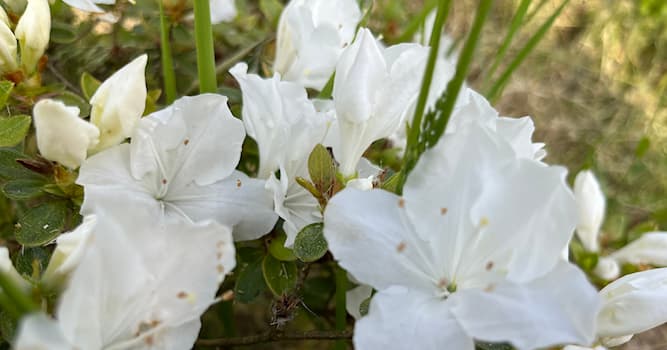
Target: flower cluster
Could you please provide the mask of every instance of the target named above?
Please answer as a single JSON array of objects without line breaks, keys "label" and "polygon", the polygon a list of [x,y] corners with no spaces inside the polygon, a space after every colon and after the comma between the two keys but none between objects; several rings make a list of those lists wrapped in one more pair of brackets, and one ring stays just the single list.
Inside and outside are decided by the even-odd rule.
[{"label": "flower cluster", "polygon": [[[667,268],[658,268],[619,277],[622,263],[667,267],[667,232],[649,233],[620,250],[598,258],[592,274],[611,283],[598,292],[581,268],[569,261],[567,255],[576,228],[577,240],[589,253],[600,253],[599,235],[605,212],[605,197],[592,172],[579,173],[571,190],[565,168],[544,163],[545,145],[532,140],[534,126],[531,118],[502,117],[481,94],[465,86],[458,96],[446,130],[436,146],[424,151],[399,194],[386,190],[386,172],[363,155],[378,140],[391,139],[404,148],[406,124],[411,124],[430,49],[419,42],[386,46],[368,28],[358,27],[363,14],[356,1],[293,0],[284,8],[278,26],[272,77],[252,73],[247,63],[239,62],[228,71],[239,85],[243,105],[235,118],[224,95],[211,94],[183,97],[163,109],[144,116],[147,94],[145,75],[148,56],[140,56],[103,82],[90,99],[91,111],[89,122],[79,117],[79,109],[56,99],[41,99],[33,108],[37,143],[41,156],[77,172],[76,183],[85,190],[80,210],[83,221],[74,231],[61,235],[41,281],[59,295],[54,307],[23,317],[13,346],[18,350],[51,349],[190,349],[201,329],[200,317],[211,305],[227,297],[220,285],[236,266],[235,242],[256,240],[282,228],[285,233],[284,248],[292,250],[305,228],[321,223],[329,253],[360,287],[348,291],[348,310],[355,318],[353,342],[356,349],[475,349],[475,342],[508,343],[519,350],[558,347],[570,350],[623,344],[635,334],[667,322]],[[444,49],[437,53],[436,75],[425,103],[431,109],[455,72],[456,61]],[[21,21],[15,31],[21,46],[21,64],[29,72],[45,49],[38,39],[24,39]],[[257,144],[259,165],[247,174],[237,169],[247,135]],[[12,265],[7,248],[0,249],[0,270],[22,290],[30,287]],[[17,70],[16,44],[0,47],[0,71]],[[109,1],[64,1],[85,11],[100,12]],[[24,20],[49,7],[46,0],[29,0]],[[222,8],[220,18],[233,18],[237,11],[221,0]],[[331,96],[312,97],[329,82],[333,84]],[[0,15],[0,39],[13,34]],[[441,47],[452,44],[446,37]]]}]

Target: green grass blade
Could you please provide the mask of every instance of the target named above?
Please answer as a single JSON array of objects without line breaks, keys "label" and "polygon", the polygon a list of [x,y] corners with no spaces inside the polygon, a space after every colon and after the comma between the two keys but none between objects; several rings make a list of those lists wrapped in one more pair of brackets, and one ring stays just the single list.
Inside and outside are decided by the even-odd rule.
[{"label": "green grass blade", "polygon": [[426,2],[423,8],[407,25],[403,33],[397,38],[397,42],[410,42],[416,33],[422,28],[427,16],[438,6],[439,2],[438,0],[431,0]]},{"label": "green grass blade", "polygon": [[215,60],[209,0],[194,0],[195,28],[195,37],[197,60],[200,93],[215,93],[217,90],[217,80],[215,66]]},{"label": "green grass blade", "polygon": [[165,94],[167,104],[171,104],[175,100],[177,95],[176,84],[171,48],[170,37],[171,25],[164,13],[162,2],[163,1],[159,0],[160,21],[161,39],[161,59]]},{"label": "green grass blade", "polygon": [[503,60],[516,34],[524,23],[524,19],[532,0],[522,0],[517,9],[513,17],[506,35],[503,40],[501,46],[494,57],[494,61],[486,75],[485,81],[486,79],[487,83],[494,74]]},{"label": "green grass blade", "polygon": [[494,84],[486,93],[486,95],[490,102],[493,103],[499,98],[506,85],[514,72],[521,64],[525,59],[533,50],[549,30],[562,11],[569,2],[569,0],[564,0],[561,4],[547,20],[542,25],[532,37],[528,41],[524,47],[523,47]]}]

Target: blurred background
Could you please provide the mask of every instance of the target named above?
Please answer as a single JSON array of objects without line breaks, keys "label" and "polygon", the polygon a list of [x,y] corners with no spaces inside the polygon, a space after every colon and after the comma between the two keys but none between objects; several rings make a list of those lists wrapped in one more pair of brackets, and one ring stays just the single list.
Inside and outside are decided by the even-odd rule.
[{"label": "blurred background", "polygon": [[[570,169],[570,181],[580,169],[589,168],[597,174],[607,196],[607,217],[603,231],[603,251],[611,251],[626,244],[645,232],[667,228],[667,95],[667,0],[572,0],[543,40],[514,74],[495,106],[502,114],[508,116],[532,116],[536,126],[534,140],[546,143],[547,163],[561,164]],[[90,17],[56,2],[49,61],[44,79],[74,92],[69,103],[76,104],[80,78],[84,71],[101,80],[142,52],[149,52],[148,85],[153,92],[153,110],[163,103],[159,48],[160,37],[157,4],[153,1],[137,1],[136,6],[122,0],[111,14]],[[273,57],[274,31],[284,1],[274,0],[244,1],[238,0],[239,15],[234,22],[215,25],[220,92],[229,96],[237,116],[240,94],[226,70],[239,60],[247,60],[252,68],[269,76]],[[165,1],[167,12],[174,22],[172,37],[179,95],[192,94],[197,90],[195,56],[191,12],[186,1]],[[513,0],[498,0],[487,24],[469,81],[472,87],[484,91],[489,67],[503,39],[519,1]],[[424,1],[408,0],[361,1],[367,6],[373,5],[368,25],[388,43],[397,43],[413,18],[421,11]],[[527,20],[510,47],[508,57],[514,57],[520,48],[560,4],[561,0],[535,0],[529,10]],[[455,0],[446,26],[455,43],[465,35],[473,18],[477,0]],[[639,350],[667,349],[667,330],[663,327],[635,337],[624,349]],[[266,324],[266,303],[238,309],[245,319],[238,327],[251,332]],[[297,317],[314,323],[327,321],[312,315],[327,312],[327,300],[308,300],[313,312],[303,310]],[[291,344],[282,343],[269,348],[290,349]],[[300,343],[293,348],[312,348],[314,344]],[[207,325],[215,326],[215,319]]]}]

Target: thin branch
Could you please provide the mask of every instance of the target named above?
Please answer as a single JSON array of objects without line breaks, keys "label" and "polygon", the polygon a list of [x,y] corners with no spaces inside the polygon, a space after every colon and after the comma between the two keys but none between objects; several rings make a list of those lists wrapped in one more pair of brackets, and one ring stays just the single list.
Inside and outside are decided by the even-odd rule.
[{"label": "thin branch", "polygon": [[241,346],[283,341],[314,340],[323,340],[327,341],[340,340],[348,340],[352,338],[352,331],[314,331],[287,333],[277,332],[273,330],[261,334],[249,336],[228,338],[210,339],[198,339],[195,345],[207,347],[228,346]]}]

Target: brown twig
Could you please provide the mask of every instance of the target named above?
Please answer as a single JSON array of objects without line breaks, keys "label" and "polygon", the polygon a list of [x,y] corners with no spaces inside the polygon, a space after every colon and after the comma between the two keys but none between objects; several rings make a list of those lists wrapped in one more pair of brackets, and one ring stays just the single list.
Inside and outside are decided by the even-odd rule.
[{"label": "brown twig", "polygon": [[352,331],[315,331],[287,333],[271,330],[264,333],[255,335],[240,337],[209,339],[201,339],[197,340],[196,345],[205,347],[228,346],[242,346],[251,345],[274,342],[296,340],[338,340],[351,339],[353,334]]}]

